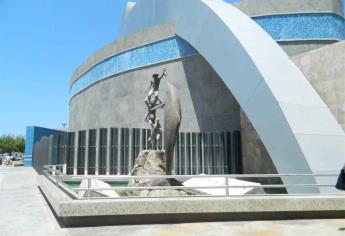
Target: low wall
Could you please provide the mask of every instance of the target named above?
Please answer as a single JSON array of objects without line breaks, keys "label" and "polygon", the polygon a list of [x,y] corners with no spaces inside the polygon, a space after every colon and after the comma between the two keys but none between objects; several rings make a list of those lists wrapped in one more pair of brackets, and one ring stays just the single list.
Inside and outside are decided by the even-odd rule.
[{"label": "low wall", "polygon": [[128,199],[96,200],[89,201],[85,200],[72,200],[60,189],[44,176],[40,176],[39,182],[39,186],[43,194],[57,217],[62,221],[65,226],[95,226],[104,225],[127,224],[163,223],[184,222],[216,221],[255,220],[274,220],[297,219],[338,218],[344,218],[345,214],[345,195],[283,196],[251,196],[229,197],[195,197]]}]

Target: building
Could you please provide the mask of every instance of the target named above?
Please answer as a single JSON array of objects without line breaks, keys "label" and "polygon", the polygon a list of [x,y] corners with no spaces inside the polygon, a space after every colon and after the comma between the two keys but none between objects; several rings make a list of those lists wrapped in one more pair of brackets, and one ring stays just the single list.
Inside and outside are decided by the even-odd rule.
[{"label": "building", "polygon": [[118,39],[95,52],[78,67],[71,77],[69,133],[62,133],[52,138],[56,148],[50,149],[57,157],[56,162],[66,162],[70,174],[128,174],[138,151],[145,146],[148,126],[144,121],[146,110],[143,100],[152,75],[166,68],[169,75],[162,80],[160,91],[163,99],[169,81],[179,89],[183,116],[179,141],[176,153],[176,173],[194,174],[209,173],[325,173],[337,170],[345,157],[345,23],[342,0],[245,0],[232,5],[220,0],[142,0],[137,3],[128,3]]}]

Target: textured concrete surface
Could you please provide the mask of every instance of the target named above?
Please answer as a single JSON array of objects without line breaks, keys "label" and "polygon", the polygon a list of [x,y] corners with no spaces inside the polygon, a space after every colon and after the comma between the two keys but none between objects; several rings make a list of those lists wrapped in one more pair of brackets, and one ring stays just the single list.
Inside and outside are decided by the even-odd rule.
[{"label": "textured concrete surface", "polygon": [[0,167],[0,173],[7,173],[3,175],[0,174],[0,236],[25,235],[45,236],[48,235],[61,235],[62,231],[59,225],[41,194],[37,186],[36,177],[36,172],[31,168],[20,167],[14,168],[4,168]]},{"label": "textured concrete surface", "polygon": [[[97,83],[83,92],[75,96],[70,103],[70,115],[69,126],[70,130],[79,130],[91,128],[114,127],[145,128],[149,127],[144,121],[147,109],[144,103],[145,95],[145,91],[149,86],[153,74],[161,71],[166,67],[168,76],[162,79],[160,87],[160,97],[164,102],[167,89],[168,82],[174,85],[178,90],[180,96],[183,120],[180,127],[180,131],[203,131],[201,132],[232,130],[239,129],[240,125],[239,114],[239,106],[230,92],[215,72],[203,58],[199,55],[192,56],[170,62],[163,65],[157,65],[125,73]],[[162,122],[161,125],[164,126],[163,111],[159,111],[158,116]]]},{"label": "textured concrete surface", "polygon": [[[241,110],[241,129],[242,149],[243,173],[248,174],[258,174],[256,173],[265,174],[276,174],[277,172],[273,162],[255,129],[245,114],[243,110]],[[281,183],[280,178],[263,178],[259,179],[251,179],[255,182],[257,181],[264,184],[274,184]]]},{"label": "textured concrete surface", "polygon": [[277,14],[300,13],[307,13],[330,12],[334,12],[340,15],[344,15],[343,11],[342,0],[289,0],[243,0],[240,2],[233,5],[238,8],[248,15],[251,16],[256,16]]},{"label": "textured concrete surface", "polygon": [[36,173],[30,168],[0,168],[0,200],[1,204],[0,219],[0,236],[53,236],[57,235],[62,236],[77,236],[81,235],[88,236],[94,235],[107,236],[119,235],[150,236],[154,235],[161,236],[212,236],[245,235],[243,236],[256,235],[279,236],[302,235],[323,236],[325,235],[344,236],[345,232],[345,219],[315,220],[266,221],[254,221],[198,223],[171,224],[134,225],[73,228],[64,228],[59,225],[38,189],[36,179]]},{"label": "textured concrete surface", "polygon": [[299,67],[309,81],[325,102],[341,126],[345,131],[345,42],[339,42],[313,51],[292,57],[292,61]]},{"label": "textured concrete surface", "polygon": [[171,224],[129,226],[113,226],[90,228],[83,228],[69,229],[68,231],[71,236],[87,235],[101,235],[105,236],[120,235],[157,236],[227,236],[231,235],[238,236],[293,236],[297,235],[312,236],[325,236],[329,235],[336,236],[345,236],[345,225],[344,220],[297,220],[295,221],[279,221],[267,222],[263,221],[251,222],[225,222],[203,223]]},{"label": "textured concrete surface", "polygon": [[313,50],[332,44],[339,41],[328,41],[324,40],[322,41],[297,41],[283,42],[283,41],[278,43],[282,48],[290,57],[293,56],[297,55]]},{"label": "textured concrete surface", "polygon": [[[345,131],[345,46],[345,42],[340,42],[292,57],[292,61],[299,67],[309,81],[316,90],[327,105],[341,126]],[[245,114],[241,110],[241,119],[243,151],[243,164],[245,173],[276,173],[276,170],[260,138],[248,119]],[[271,179],[269,181],[275,182],[280,181]]]}]

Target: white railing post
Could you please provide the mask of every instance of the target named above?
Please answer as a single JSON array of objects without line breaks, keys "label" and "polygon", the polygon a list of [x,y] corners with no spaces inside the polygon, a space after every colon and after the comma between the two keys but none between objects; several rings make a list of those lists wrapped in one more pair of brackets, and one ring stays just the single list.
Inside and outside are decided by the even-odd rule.
[{"label": "white railing post", "polygon": [[56,182],[56,185],[59,186],[59,176],[57,174],[55,178]]},{"label": "white railing post", "polygon": [[91,200],[91,179],[90,178],[86,179],[88,180],[87,183],[87,187],[88,185],[87,190],[87,199],[90,200]]},{"label": "white railing post", "polygon": [[66,176],[67,172],[67,164],[65,164],[67,163],[63,164],[63,174],[65,174]]},{"label": "white railing post", "polygon": [[56,174],[56,166],[54,164],[52,167],[52,176],[55,176]]},{"label": "white railing post", "polygon": [[229,196],[229,180],[227,176],[225,178],[225,184],[226,192],[226,196]]}]

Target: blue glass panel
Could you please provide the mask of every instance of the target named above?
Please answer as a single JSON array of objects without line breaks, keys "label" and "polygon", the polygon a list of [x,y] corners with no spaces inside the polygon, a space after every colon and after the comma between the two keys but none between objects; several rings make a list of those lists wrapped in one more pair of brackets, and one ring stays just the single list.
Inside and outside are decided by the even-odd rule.
[{"label": "blue glass panel", "polygon": [[25,148],[24,155],[24,166],[27,167],[31,167],[32,165],[32,157],[34,142],[34,127],[31,126],[26,128]]},{"label": "blue glass panel", "polygon": [[46,136],[55,135],[60,133],[64,133],[61,131],[50,129],[40,127],[32,126],[28,126],[26,129],[25,147],[24,158],[24,166],[26,167],[30,167],[32,166],[32,162],[34,147],[35,143],[41,140],[42,137]]},{"label": "blue glass panel", "polygon": [[26,130],[25,148],[24,154],[27,155],[32,155],[32,148],[34,140],[34,127],[30,126],[31,127],[27,127]]}]

